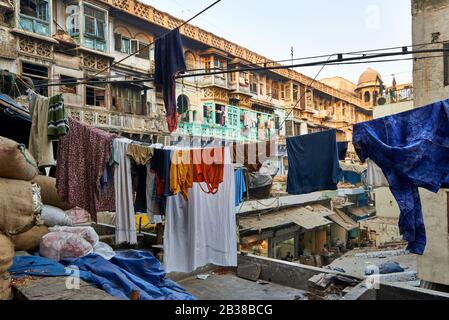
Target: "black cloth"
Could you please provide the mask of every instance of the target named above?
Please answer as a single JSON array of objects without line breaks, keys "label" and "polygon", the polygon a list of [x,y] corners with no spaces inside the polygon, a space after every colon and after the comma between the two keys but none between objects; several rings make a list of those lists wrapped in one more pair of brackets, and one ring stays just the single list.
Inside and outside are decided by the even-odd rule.
[{"label": "black cloth", "polygon": [[345,160],[348,148],[349,142],[337,142],[338,152],[339,161],[340,160]]},{"label": "black cloth", "polygon": [[132,161],[132,179],[133,191],[135,195],[134,206],[135,212],[142,213],[147,213],[146,189],[146,166],[138,165]]},{"label": "black cloth", "polygon": [[177,129],[178,119],[176,100],[176,93],[175,74],[186,71],[186,66],[181,37],[178,29],[176,29],[156,40],[155,47],[155,70],[154,81],[155,85],[162,88],[166,112],[168,128],[171,133]]},{"label": "black cloth", "polygon": [[288,165],[288,170],[287,193],[294,195],[298,195],[310,193],[323,190],[337,190],[338,176],[341,170],[339,164],[337,151],[336,134],[336,129],[322,132],[295,137],[287,139]]}]

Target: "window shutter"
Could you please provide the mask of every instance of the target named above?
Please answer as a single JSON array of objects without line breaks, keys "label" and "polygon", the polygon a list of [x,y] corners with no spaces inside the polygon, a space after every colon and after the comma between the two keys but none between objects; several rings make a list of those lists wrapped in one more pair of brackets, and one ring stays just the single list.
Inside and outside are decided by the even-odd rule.
[{"label": "window shutter", "polygon": [[121,51],[122,49],[122,35],[118,33],[116,33],[114,34],[115,44],[115,50],[117,51]]},{"label": "window shutter", "polygon": [[136,53],[138,50],[138,40],[131,40],[131,51],[132,53]]}]

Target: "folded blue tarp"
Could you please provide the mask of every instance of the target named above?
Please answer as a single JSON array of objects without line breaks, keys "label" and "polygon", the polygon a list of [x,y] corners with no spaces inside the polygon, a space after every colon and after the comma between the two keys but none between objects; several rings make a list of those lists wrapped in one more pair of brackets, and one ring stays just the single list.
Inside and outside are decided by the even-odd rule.
[{"label": "folded blue tarp", "polygon": [[74,275],[74,271],[70,267],[76,266],[79,270],[79,275],[81,279],[96,286],[101,289],[114,296],[121,299],[129,299],[133,291],[139,291],[141,300],[195,300],[195,298],[170,279],[165,278],[166,275],[160,263],[150,252],[133,251],[117,252],[116,256],[109,261],[96,254],[91,254],[85,257],[74,259],[68,259],[64,260],[60,263],[38,256],[31,256],[15,257],[13,265],[9,271],[13,276],[18,277],[27,275],[34,276],[63,276]]},{"label": "folded blue tarp", "polygon": [[382,170],[389,183],[391,191],[398,203],[401,212],[399,222],[399,228],[405,239],[409,243],[408,250],[412,253],[423,255],[426,244],[426,235],[418,187],[425,188],[432,192],[436,192],[448,183],[449,173],[449,99],[431,105],[364,123],[354,125],[353,142],[361,160],[364,161],[369,158],[375,162]]}]

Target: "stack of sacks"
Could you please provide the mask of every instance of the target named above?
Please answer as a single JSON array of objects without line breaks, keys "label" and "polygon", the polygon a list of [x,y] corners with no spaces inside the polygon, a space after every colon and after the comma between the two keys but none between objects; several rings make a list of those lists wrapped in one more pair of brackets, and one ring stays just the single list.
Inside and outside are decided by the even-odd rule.
[{"label": "stack of sacks", "polygon": [[9,238],[2,234],[0,234],[0,300],[8,300],[12,299],[12,292],[10,284],[11,277],[7,271],[11,266],[13,262],[14,252],[15,254],[13,243],[9,239]]},{"label": "stack of sacks", "polygon": [[[44,232],[40,227],[37,232],[35,227],[42,210],[42,204],[39,186],[31,181],[38,175],[38,169],[35,161],[26,149],[25,146],[4,137],[0,137],[0,232],[22,242],[26,238],[26,245],[22,246],[22,243],[18,243],[16,249],[19,250],[28,250],[30,245],[28,239],[32,235],[41,234]],[[38,247],[39,241],[34,241],[34,247]]]}]

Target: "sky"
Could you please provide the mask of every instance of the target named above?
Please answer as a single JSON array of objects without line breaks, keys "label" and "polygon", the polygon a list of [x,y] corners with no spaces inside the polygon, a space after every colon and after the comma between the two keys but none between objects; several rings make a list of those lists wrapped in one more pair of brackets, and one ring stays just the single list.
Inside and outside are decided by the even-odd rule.
[{"label": "sky", "polygon": [[[275,1],[259,0],[223,0],[218,4],[191,22],[193,24],[273,60],[290,59],[292,46],[295,58],[315,56],[411,45],[411,0],[314,0],[310,1],[300,0],[279,0]],[[386,85],[390,85],[394,76],[398,83],[412,82],[412,61],[395,61],[397,62],[362,64],[339,66],[326,66],[319,75],[318,79],[340,75],[356,84],[361,73],[369,67],[376,69],[381,75]],[[142,0],[158,9],[169,13],[179,18],[186,20],[209,5],[214,0]],[[317,75],[320,67],[303,67],[296,70],[313,78]]]}]

